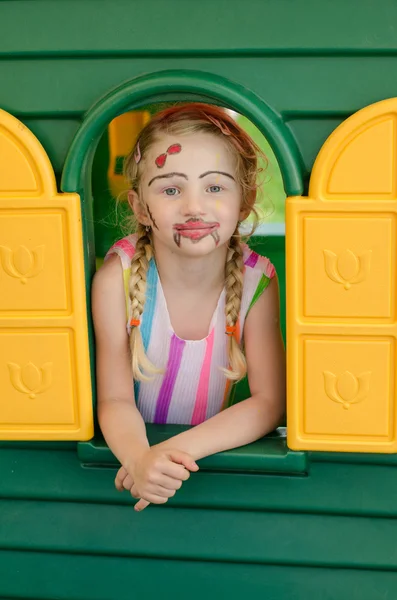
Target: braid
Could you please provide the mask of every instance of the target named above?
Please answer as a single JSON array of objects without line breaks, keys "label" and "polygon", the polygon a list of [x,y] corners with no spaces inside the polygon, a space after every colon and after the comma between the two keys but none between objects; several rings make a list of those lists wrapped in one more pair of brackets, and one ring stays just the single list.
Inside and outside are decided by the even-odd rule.
[{"label": "braid", "polygon": [[[239,316],[243,290],[243,276],[244,268],[242,248],[240,242],[241,238],[237,227],[235,232],[230,241],[225,268],[225,279],[226,299],[225,304],[226,326],[231,327],[236,326]],[[228,350],[229,364],[231,368],[223,370],[227,377],[232,380],[241,380],[245,375],[247,370],[246,361],[237,339],[235,335],[229,335]]]},{"label": "braid", "polygon": [[[131,271],[129,281],[129,295],[131,302],[131,316],[133,320],[140,320],[144,307],[146,294],[147,274],[149,263],[153,253],[150,236],[146,231],[143,225],[138,224],[137,231],[138,237],[135,252],[131,262]],[[150,362],[145,353],[140,328],[139,326],[133,326],[131,330],[130,339],[130,344],[133,378],[140,381],[147,381],[151,378],[144,374],[143,369],[150,375],[161,372]]]}]

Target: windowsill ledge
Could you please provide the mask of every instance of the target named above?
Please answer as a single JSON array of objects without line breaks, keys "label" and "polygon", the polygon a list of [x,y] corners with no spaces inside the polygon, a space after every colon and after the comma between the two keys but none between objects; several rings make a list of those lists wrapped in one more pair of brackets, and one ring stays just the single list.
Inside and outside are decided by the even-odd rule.
[{"label": "windowsill ledge", "polygon": [[[280,428],[256,442],[235,449],[213,455],[198,461],[201,470],[223,472],[246,472],[262,474],[269,473],[291,475],[304,475],[308,473],[308,457],[306,452],[297,452],[289,450],[286,443],[286,428]],[[116,466],[120,465],[102,437],[98,436],[87,442],[81,442],[77,444],[79,461],[86,467]],[[189,428],[188,426],[147,424],[147,433],[150,445],[155,445]]]}]

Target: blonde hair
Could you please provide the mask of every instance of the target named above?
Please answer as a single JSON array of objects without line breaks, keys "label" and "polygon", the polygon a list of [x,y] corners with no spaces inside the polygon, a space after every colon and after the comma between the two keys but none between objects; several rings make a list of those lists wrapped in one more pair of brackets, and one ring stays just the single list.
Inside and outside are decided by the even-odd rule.
[{"label": "blonde hair", "polygon": [[[209,133],[222,139],[235,156],[237,178],[242,190],[241,210],[254,214],[254,221],[250,235],[254,232],[258,222],[258,214],[254,206],[258,187],[258,174],[265,169],[258,167],[258,156],[263,157],[267,165],[267,160],[263,153],[250,137],[223,108],[195,102],[166,109],[156,114],[141,132],[132,150],[124,161],[124,173],[132,190],[136,191],[138,195],[145,157],[149,149],[159,138],[161,134],[172,134]],[[244,262],[238,223],[229,244],[225,267],[225,311],[226,327],[234,328],[238,325],[243,289]],[[138,223],[136,228],[137,236],[136,250],[131,262],[131,273],[129,283],[129,293],[132,306],[132,319],[136,324],[140,319],[144,308],[146,289],[146,276],[150,260],[154,256],[154,252],[151,235],[142,224]],[[131,330],[130,343],[133,376],[135,380],[146,381],[161,370],[153,365],[146,356],[139,326],[133,326]],[[246,360],[238,341],[238,331],[232,334],[228,328],[228,347],[229,369],[223,369],[227,378],[237,381],[243,378],[247,372]],[[129,224],[130,228],[136,221],[132,214]]]}]

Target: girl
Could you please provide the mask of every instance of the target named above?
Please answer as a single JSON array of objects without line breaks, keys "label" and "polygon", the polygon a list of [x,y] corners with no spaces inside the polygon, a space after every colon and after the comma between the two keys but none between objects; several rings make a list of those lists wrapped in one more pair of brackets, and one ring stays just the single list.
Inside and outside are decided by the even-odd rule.
[{"label": "girl", "polygon": [[[125,164],[125,173],[130,182],[128,200],[137,221],[136,233],[117,242],[110,250],[93,283],[93,314],[96,337],[99,422],[107,443],[122,465],[116,477],[116,487],[140,499],[135,508],[140,510],[149,504],[166,502],[198,466],[195,461],[208,455],[253,442],[278,426],[284,413],[285,395],[284,349],[279,324],[278,282],[272,264],[241,243],[238,226],[255,208],[259,148],[224,110],[210,105],[192,103],[167,109],[157,114],[144,128]],[[154,447],[149,447],[144,422],[190,424],[194,427]],[[240,403],[228,406],[233,383],[247,374],[252,396]]]}]

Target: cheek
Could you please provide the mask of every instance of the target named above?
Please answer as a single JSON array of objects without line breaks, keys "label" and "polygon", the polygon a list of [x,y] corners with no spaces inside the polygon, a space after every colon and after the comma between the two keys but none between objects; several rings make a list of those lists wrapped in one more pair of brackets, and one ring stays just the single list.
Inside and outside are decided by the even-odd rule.
[{"label": "cheek", "polygon": [[157,206],[152,209],[152,214],[156,222],[157,228],[157,232],[163,235],[167,236],[168,233],[173,231],[173,225],[181,220],[175,215],[174,211],[167,209],[163,206]]},{"label": "cheek", "polygon": [[153,202],[149,205],[151,212],[154,215],[159,219],[166,219],[167,217],[167,213],[169,212],[167,209],[167,204],[165,200],[161,199],[161,201],[157,201]]},{"label": "cheek", "polygon": [[146,209],[155,233],[158,232],[163,231],[167,228],[169,219],[167,216],[167,212],[161,204],[156,202],[151,202],[146,204]]},{"label": "cheek", "polygon": [[215,199],[214,205],[217,217],[226,223],[230,223],[239,220],[240,214],[240,202],[232,198],[225,200],[219,199]]}]

